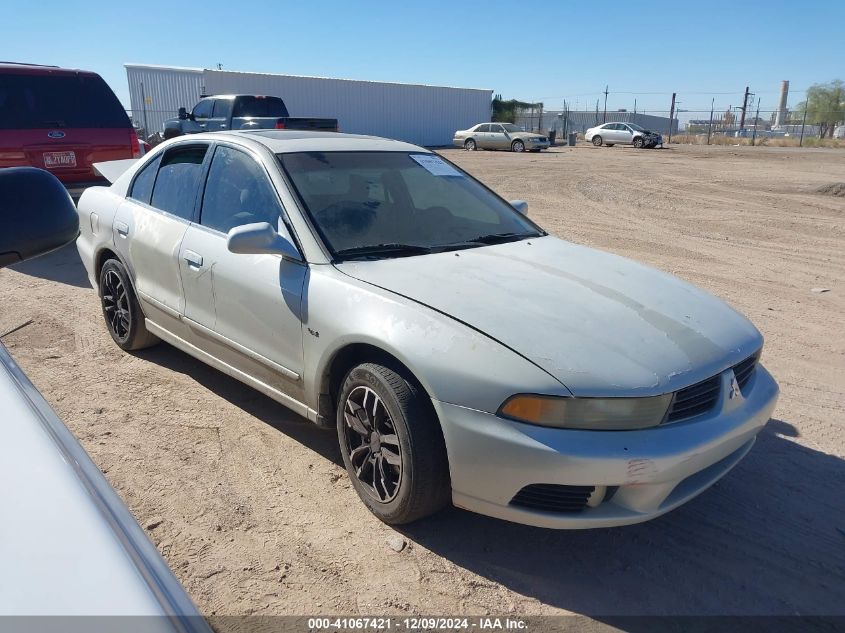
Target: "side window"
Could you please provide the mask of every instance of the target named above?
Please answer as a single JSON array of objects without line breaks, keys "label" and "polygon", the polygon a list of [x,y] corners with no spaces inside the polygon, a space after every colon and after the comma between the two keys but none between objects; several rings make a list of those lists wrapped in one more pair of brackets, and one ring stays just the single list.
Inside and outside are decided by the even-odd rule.
[{"label": "side window", "polygon": [[480,132],[489,132],[491,128],[491,124],[484,124],[480,126],[479,126],[477,130],[475,131]]},{"label": "side window", "polygon": [[202,165],[207,149],[206,145],[193,145],[189,146],[178,146],[167,151],[163,156],[153,190],[150,205],[187,220],[192,219]]},{"label": "side window", "polygon": [[212,118],[228,118],[231,113],[233,99],[215,99],[212,112]]},{"label": "side window", "polygon": [[501,125],[492,124],[490,127],[490,131],[494,133],[504,133],[504,130]]},{"label": "side window", "polygon": [[246,153],[226,146],[218,146],[213,157],[204,192],[200,221],[202,225],[226,233],[233,227],[258,222],[268,222],[278,229],[278,221],[282,210],[275,191],[262,167]]},{"label": "side window", "polygon": [[205,99],[197,103],[192,112],[195,118],[200,119],[206,119],[211,116],[213,100],[211,99]]},{"label": "side window", "polygon": [[142,168],[135,177],[129,192],[129,197],[133,199],[149,205],[154,184],[161,159],[162,154],[160,152],[159,155]]}]

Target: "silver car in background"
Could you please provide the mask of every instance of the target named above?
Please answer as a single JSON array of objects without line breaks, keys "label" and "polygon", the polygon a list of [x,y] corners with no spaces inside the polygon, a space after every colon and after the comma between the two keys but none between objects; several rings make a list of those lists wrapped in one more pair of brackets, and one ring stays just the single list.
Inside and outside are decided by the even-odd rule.
[{"label": "silver car in background", "polygon": [[482,123],[465,130],[456,131],[453,140],[454,145],[472,151],[479,149],[502,150],[509,150],[515,152],[522,152],[527,151],[538,152],[549,147],[550,143],[548,137],[538,132],[528,132],[511,123]]},{"label": "silver car in background", "polygon": [[631,145],[636,148],[654,148],[663,144],[662,134],[647,130],[636,124],[630,123],[613,122],[590,128],[585,133],[585,140],[598,147],[604,145],[611,147],[616,144]]},{"label": "silver car in background", "polygon": [[728,472],[751,448],[775,406],[779,387],[759,362],[763,338],[748,320],[714,297],[674,277],[629,260],[552,237],[526,217],[526,202],[507,202],[465,172],[431,151],[398,141],[350,134],[267,131],[201,134],[164,143],[105,188],[90,188],[79,201],[81,258],[99,294],[108,331],[119,346],[131,351],[163,340],[255,388],[317,424],[335,428],[345,468],[360,498],[379,519],[396,525],[424,517],[449,504],[520,523],[557,528],[588,528],[636,523],[658,516],[694,497]]}]

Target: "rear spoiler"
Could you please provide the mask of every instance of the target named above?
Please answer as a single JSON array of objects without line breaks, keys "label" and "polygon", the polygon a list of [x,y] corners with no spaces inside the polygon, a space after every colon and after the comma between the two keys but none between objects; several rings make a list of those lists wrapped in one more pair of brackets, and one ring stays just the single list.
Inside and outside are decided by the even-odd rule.
[{"label": "rear spoiler", "polygon": [[133,159],[126,159],[96,163],[93,164],[94,171],[107,179],[110,183],[114,183],[118,178],[136,163],[139,159],[135,158]]}]

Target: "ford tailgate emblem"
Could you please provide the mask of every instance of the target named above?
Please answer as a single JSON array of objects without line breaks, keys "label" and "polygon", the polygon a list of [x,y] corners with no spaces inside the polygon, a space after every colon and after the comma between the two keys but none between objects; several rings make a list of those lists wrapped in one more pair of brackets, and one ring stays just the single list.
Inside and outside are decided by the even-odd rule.
[{"label": "ford tailgate emblem", "polygon": [[56,130],[55,130],[48,132],[48,137],[51,138],[56,139],[63,138],[66,136],[65,132]]}]

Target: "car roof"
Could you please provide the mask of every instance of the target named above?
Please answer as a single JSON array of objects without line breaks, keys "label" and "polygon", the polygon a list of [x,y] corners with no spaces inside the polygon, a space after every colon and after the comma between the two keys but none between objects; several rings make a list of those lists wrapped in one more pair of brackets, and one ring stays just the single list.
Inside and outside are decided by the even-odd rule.
[{"label": "car roof", "polygon": [[310,151],[385,151],[408,152],[429,152],[429,150],[406,142],[373,136],[301,130],[245,130],[241,131],[219,132],[191,135],[191,139],[221,140],[225,138],[254,141],[265,146],[273,153],[286,153]]},{"label": "car roof", "polygon": [[76,69],[69,69],[56,66],[42,65],[36,64],[0,61],[0,72],[7,74],[11,73],[31,75],[35,74],[40,75],[75,75],[80,74],[94,76],[98,76],[94,72]]}]

